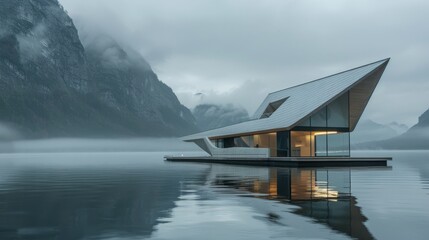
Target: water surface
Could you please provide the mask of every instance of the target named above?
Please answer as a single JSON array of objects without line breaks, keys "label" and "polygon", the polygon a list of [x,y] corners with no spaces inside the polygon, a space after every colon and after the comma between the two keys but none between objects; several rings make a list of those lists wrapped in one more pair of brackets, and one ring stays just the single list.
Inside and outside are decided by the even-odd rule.
[{"label": "water surface", "polygon": [[429,151],[391,151],[387,152],[356,152],[361,156],[392,156],[394,160],[389,167],[359,168],[283,168],[251,167],[215,164],[172,163],[163,161],[163,155],[176,153],[155,152],[81,153],[50,153],[0,154],[0,239],[219,239],[427,239],[429,235]]}]

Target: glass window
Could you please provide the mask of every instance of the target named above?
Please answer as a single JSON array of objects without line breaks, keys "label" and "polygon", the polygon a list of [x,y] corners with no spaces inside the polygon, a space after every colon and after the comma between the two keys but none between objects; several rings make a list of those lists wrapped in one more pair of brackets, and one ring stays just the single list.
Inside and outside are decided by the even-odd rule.
[{"label": "glass window", "polygon": [[224,144],[223,139],[217,139],[216,141],[217,145],[215,145],[219,148],[224,148]]},{"label": "glass window", "polygon": [[342,127],[347,128],[349,124],[349,97],[347,92],[327,106],[327,126],[330,127]]},{"label": "glass window", "polygon": [[315,156],[327,156],[327,132],[316,132],[314,133],[315,149]]},{"label": "glass window", "polygon": [[251,136],[244,136],[240,137],[235,137],[234,140],[234,146],[237,147],[253,147],[253,137]]},{"label": "glass window", "polygon": [[307,131],[292,131],[291,134],[291,156],[293,157],[297,157],[304,156],[302,157],[312,156],[311,132]]},{"label": "glass window", "polygon": [[254,147],[264,148],[268,148],[269,146],[269,138],[267,134],[257,134],[259,135],[254,135]]},{"label": "glass window", "polygon": [[339,133],[336,131],[291,131],[290,138],[291,145],[290,146],[290,156],[295,157],[302,157],[317,156],[321,157],[326,156],[349,156],[350,152],[349,133]]},{"label": "glass window", "polygon": [[305,119],[304,120],[297,124],[297,126],[305,127],[309,127],[311,126],[310,121],[310,117],[309,117]]},{"label": "glass window", "polygon": [[288,157],[289,155],[289,131],[279,131],[281,132],[277,132],[277,156],[280,157]]},{"label": "glass window", "polygon": [[254,147],[265,148],[269,148],[270,150],[270,154],[272,157],[276,157],[277,155],[277,134],[275,133],[269,133],[267,134],[262,134],[254,135],[253,137],[253,141]]},{"label": "glass window", "polygon": [[350,156],[350,150],[349,133],[348,132],[346,133],[330,134],[326,135],[328,136],[328,156]]},{"label": "glass window", "polygon": [[234,147],[235,143],[234,145],[234,138],[226,138],[223,140],[224,144],[224,148],[229,148]]},{"label": "glass window", "polygon": [[268,134],[269,138],[269,142],[270,154],[271,157],[277,157],[277,134],[275,133],[270,133]]},{"label": "glass window", "polygon": [[242,137],[235,137],[234,140],[234,147],[244,147],[244,143],[241,138]]},{"label": "glass window", "polygon": [[326,127],[327,125],[326,116],[326,107],[324,107],[316,113],[311,116],[311,126],[314,127]]},{"label": "glass window", "polygon": [[253,141],[253,136],[245,136],[243,137],[242,138],[243,142],[245,143],[247,147],[252,147],[254,146]]}]

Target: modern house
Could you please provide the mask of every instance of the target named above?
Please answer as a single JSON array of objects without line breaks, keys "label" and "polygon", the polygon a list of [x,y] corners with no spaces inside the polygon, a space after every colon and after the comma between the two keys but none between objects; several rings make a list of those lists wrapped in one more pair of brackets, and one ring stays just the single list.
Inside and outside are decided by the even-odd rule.
[{"label": "modern house", "polygon": [[385,59],[296,86],[270,93],[261,104],[249,121],[244,122],[183,137],[182,140],[195,143],[213,157],[244,158],[293,157],[350,157],[350,134],[355,128],[390,59]]}]

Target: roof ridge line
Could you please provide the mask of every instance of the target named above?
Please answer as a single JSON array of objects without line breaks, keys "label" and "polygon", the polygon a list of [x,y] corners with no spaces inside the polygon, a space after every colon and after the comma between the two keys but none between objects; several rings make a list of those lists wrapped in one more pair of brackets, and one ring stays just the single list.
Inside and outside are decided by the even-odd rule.
[{"label": "roof ridge line", "polygon": [[368,66],[379,62],[388,62],[390,59],[390,57],[370,63],[363,65],[337,73],[320,78],[307,82],[303,83],[290,87],[275,91],[268,94],[267,97],[272,94],[283,91],[285,90],[294,88],[299,87],[303,85],[309,84],[327,78],[347,72],[351,71]]}]

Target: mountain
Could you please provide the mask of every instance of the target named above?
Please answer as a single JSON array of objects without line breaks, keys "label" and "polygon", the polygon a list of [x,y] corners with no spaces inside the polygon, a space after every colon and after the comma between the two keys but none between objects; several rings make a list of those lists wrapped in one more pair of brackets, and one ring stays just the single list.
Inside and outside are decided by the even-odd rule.
[{"label": "mountain", "polygon": [[221,127],[238,123],[249,120],[249,115],[247,111],[243,108],[235,106],[231,104],[224,105],[206,104],[200,104],[193,109],[193,114],[196,120],[197,127],[202,131]]},{"label": "mountain", "polygon": [[414,130],[424,129],[429,127],[429,109],[428,109],[419,117],[418,122],[411,130],[413,129]]},{"label": "mountain", "polygon": [[13,0],[15,1],[0,1],[0,123],[14,128],[28,137],[89,136],[162,136],[182,135],[196,131],[195,121],[190,111],[181,104],[171,89],[159,80],[146,61],[135,51],[124,48],[107,36],[99,36],[92,38],[84,47],[72,20],[56,0]]},{"label": "mountain", "polygon": [[350,140],[352,144],[356,144],[366,142],[383,140],[391,138],[398,136],[406,131],[407,131],[408,127],[406,125],[393,122],[389,124],[384,125],[379,123],[377,123],[371,120],[364,120],[359,122],[355,130],[351,134]]},{"label": "mountain", "polygon": [[395,122],[392,122],[386,125],[389,127],[394,130],[398,133],[398,135],[405,133],[409,128],[407,125],[398,123],[394,121]]},{"label": "mountain", "polygon": [[369,143],[357,144],[358,148],[377,149],[429,149],[429,109],[423,113],[419,118],[417,124],[412,127],[404,133],[396,137],[386,140],[370,142]]},{"label": "mountain", "polygon": [[[144,60],[140,54],[131,49],[124,49],[114,40],[108,36],[104,35],[99,35],[89,40],[84,42],[88,62],[89,76],[93,81],[94,96],[97,96],[97,100],[101,102],[120,113],[121,118],[126,116],[127,125],[134,126],[133,129],[141,129],[142,133],[151,133],[151,135],[170,135],[175,132],[181,135],[195,131],[195,120],[190,110],[181,104],[176,96],[170,87],[158,80],[157,76],[152,70],[149,64]],[[145,119],[145,124],[140,123]]]}]

